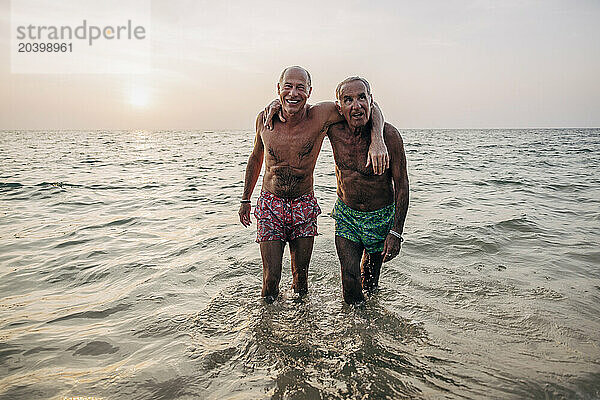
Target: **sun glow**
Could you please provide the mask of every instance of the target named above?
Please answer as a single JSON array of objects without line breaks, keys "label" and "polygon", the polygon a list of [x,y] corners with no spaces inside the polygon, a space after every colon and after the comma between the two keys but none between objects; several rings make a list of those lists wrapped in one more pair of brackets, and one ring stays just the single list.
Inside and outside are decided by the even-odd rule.
[{"label": "sun glow", "polygon": [[133,106],[137,108],[145,108],[149,105],[150,101],[150,96],[148,90],[145,88],[138,87],[132,89],[129,95],[129,103]]}]

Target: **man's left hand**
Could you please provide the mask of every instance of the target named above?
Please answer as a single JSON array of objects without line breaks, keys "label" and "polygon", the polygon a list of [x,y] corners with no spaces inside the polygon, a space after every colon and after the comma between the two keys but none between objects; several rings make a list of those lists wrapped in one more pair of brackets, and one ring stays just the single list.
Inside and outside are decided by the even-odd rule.
[{"label": "man's left hand", "polygon": [[399,253],[401,248],[401,240],[397,237],[391,234],[388,234],[385,240],[384,244],[384,248],[381,254],[384,258],[383,257],[383,262],[389,261],[396,257]]},{"label": "man's left hand", "polygon": [[365,167],[369,167],[371,164],[375,175],[382,175],[389,166],[389,157],[388,153],[387,148],[383,142],[371,142],[368,153],[367,158],[367,162]]}]

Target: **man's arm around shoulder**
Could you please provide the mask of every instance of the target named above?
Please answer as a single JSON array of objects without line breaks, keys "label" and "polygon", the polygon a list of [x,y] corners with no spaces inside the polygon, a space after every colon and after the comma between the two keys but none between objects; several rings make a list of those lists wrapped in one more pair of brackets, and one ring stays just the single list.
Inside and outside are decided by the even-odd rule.
[{"label": "man's arm around shoulder", "polygon": [[[375,174],[382,175],[389,166],[389,158],[387,149],[383,139],[383,132],[384,120],[383,115],[377,103],[373,103],[371,115],[372,126],[371,133],[371,143],[368,151],[366,167],[371,165]],[[311,106],[311,111],[319,121],[324,121],[321,131],[326,132],[331,125],[345,121],[344,117],[340,113],[338,105],[334,102],[328,101],[324,101]]]},{"label": "man's arm around shoulder", "polygon": [[336,103],[332,101],[323,101],[310,106],[309,112],[314,119],[321,122],[321,131],[326,132],[331,125],[345,120],[336,107]]}]

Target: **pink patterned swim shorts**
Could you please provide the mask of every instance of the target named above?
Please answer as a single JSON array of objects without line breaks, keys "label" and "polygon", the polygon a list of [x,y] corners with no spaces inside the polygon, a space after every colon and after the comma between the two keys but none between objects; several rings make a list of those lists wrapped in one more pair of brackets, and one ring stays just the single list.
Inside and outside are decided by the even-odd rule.
[{"label": "pink patterned swim shorts", "polygon": [[290,199],[280,198],[266,191],[261,191],[254,213],[257,220],[257,238],[256,242],[279,240],[284,241],[291,241],[300,237],[306,237],[317,236],[317,216],[322,212],[313,193],[306,194],[294,199]]}]

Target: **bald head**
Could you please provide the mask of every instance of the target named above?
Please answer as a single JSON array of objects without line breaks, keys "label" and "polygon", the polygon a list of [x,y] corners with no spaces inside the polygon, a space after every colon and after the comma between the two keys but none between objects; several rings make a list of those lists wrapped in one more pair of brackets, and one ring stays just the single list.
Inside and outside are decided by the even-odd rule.
[{"label": "bald head", "polygon": [[303,72],[306,76],[307,87],[311,87],[311,78],[310,74],[305,68],[298,66],[290,66],[285,68],[282,72],[280,76],[279,82],[280,84],[282,83],[287,72],[290,71],[294,70],[295,71],[299,71]]}]

